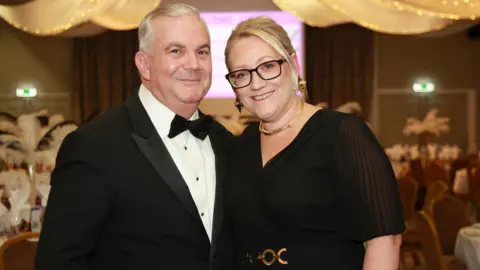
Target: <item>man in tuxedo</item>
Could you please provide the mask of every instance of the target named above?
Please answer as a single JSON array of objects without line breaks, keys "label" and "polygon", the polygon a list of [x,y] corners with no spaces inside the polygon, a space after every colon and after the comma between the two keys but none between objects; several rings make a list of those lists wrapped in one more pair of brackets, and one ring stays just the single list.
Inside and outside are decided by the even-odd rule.
[{"label": "man in tuxedo", "polygon": [[159,7],[146,16],[139,28],[139,51],[134,58],[142,80],[141,88],[120,107],[109,110],[67,136],[58,154],[57,163],[51,181],[52,186],[36,258],[36,270],[212,270],[231,270],[230,244],[224,223],[221,186],[225,176],[227,148],[232,137],[221,125],[199,111],[197,107],[211,85],[212,60],[210,54],[210,39],[207,27],[194,7],[180,4]]}]

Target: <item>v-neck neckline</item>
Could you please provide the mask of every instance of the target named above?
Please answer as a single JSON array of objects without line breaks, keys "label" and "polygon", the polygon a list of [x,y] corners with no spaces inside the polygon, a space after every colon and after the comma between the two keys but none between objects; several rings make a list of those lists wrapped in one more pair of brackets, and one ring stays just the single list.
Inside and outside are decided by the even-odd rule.
[{"label": "v-neck neckline", "polygon": [[293,140],[285,147],[276,154],[269,159],[264,165],[264,162],[262,152],[261,134],[257,127],[256,132],[256,139],[257,151],[256,151],[259,158],[259,161],[261,170],[264,170],[274,162],[281,156],[291,148],[308,130],[311,123],[316,118],[321,114],[321,112],[325,110],[326,109],[322,108],[313,113],[305,123],[300,130]]}]

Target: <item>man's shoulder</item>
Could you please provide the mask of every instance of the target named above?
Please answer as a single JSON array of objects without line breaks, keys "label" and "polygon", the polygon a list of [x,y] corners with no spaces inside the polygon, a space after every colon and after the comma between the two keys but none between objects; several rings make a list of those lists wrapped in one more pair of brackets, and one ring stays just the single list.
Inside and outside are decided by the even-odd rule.
[{"label": "man's shoulder", "polygon": [[112,127],[120,128],[119,124],[125,123],[129,120],[127,112],[124,106],[116,106],[118,107],[111,108],[102,113],[90,121],[85,123],[79,128],[86,134],[90,133],[107,132],[115,132],[115,129],[112,129]]},{"label": "man's shoulder", "polygon": [[124,132],[128,130],[129,123],[129,119],[125,108],[123,105],[109,109],[103,113],[89,121],[81,125],[76,131],[78,133],[90,139],[97,139],[110,138],[116,134]]}]

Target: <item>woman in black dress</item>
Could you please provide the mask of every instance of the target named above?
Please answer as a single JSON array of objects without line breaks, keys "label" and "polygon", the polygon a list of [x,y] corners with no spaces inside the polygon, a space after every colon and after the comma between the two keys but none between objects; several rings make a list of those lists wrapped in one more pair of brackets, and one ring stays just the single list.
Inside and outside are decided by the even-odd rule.
[{"label": "woman in black dress", "polygon": [[305,103],[297,95],[297,90],[304,90],[304,84],[299,78],[299,68],[297,56],[285,30],[268,17],[260,17],[241,22],[229,38],[225,52],[226,62],[229,72],[226,76],[237,96],[237,107],[244,107],[262,121],[258,124],[249,126],[237,140],[229,168],[228,180],[225,184],[226,214],[233,228],[235,251],[235,269],[276,269],[389,270],[398,269],[401,235],[405,228],[396,180],[388,159],[375,137],[364,122],[356,116],[319,108]]}]

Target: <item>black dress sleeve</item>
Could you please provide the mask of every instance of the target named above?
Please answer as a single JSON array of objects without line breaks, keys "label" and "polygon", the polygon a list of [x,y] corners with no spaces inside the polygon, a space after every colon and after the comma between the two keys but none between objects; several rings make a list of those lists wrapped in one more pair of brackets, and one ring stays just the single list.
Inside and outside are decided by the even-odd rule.
[{"label": "black dress sleeve", "polygon": [[339,216],[339,221],[342,235],[349,240],[360,241],[364,242],[377,237],[404,233],[405,229],[402,207],[395,175],[388,158],[379,142],[363,120],[353,115],[342,115],[334,152],[334,169],[336,173],[335,182],[338,200],[339,209],[336,209]]}]

